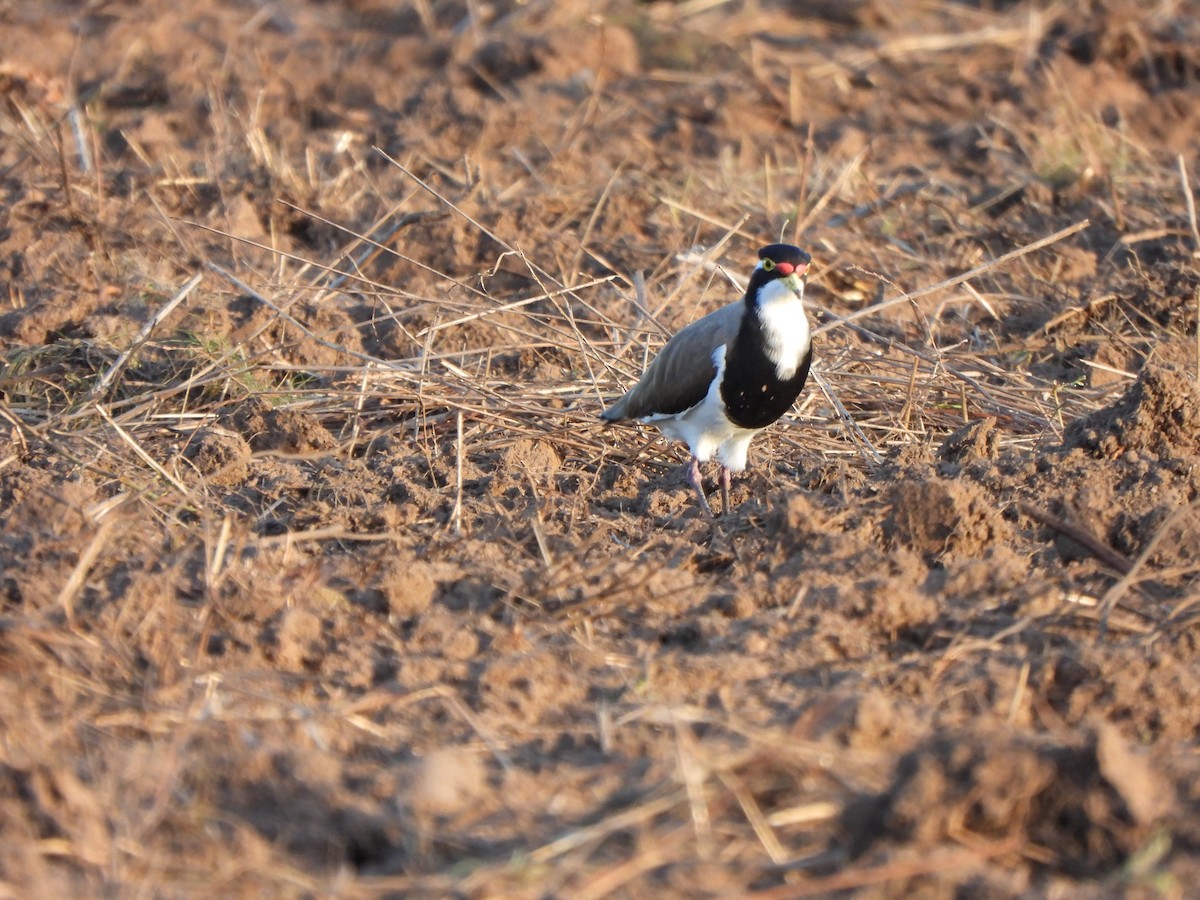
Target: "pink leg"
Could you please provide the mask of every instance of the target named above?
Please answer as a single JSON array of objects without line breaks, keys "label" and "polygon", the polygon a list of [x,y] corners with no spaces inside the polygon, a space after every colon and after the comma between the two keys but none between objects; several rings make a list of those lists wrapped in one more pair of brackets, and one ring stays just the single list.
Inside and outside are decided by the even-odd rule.
[{"label": "pink leg", "polygon": [[691,459],[688,470],[688,481],[695,491],[700,503],[704,515],[709,519],[713,519],[713,514],[703,490],[702,481],[699,464],[699,460],[694,455]]},{"label": "pink leg", "polygon": [[726,467],[722,465],[720,478],[722,497],[722,516],[728,516],[730,512],[730,503],[731,471]]}]

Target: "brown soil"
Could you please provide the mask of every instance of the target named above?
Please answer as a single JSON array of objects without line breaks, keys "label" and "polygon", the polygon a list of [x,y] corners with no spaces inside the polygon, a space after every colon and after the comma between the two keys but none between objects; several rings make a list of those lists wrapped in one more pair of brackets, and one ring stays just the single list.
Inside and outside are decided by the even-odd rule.
[{"label": "brown soil", "polygon": [[[1197,241],[1180,174],[1200,180],[1200,5],[1132,3],[649,3],[119,2],[0,4],[0,849],[0,896],[191,896],[1186,896],[1200,876],[1200,416]],[[737,294],[716,266],[743,278],[758,246],[783,237],[809,247],[818,375],[789,416],[756,442],[727,516],[711,526],[699,515],[674,448],[637,429],[601,428],[594,417],[670,332]]]}]

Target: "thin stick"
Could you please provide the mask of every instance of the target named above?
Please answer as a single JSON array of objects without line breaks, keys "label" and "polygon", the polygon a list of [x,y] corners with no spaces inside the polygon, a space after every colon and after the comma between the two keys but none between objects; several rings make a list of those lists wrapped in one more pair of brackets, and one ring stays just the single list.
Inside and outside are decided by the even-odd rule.
[{"label": "thin stick", "polygon": [[560,281],[545,270],[525,258],[525,253],[488,228],[422,179],[381,148],[377,146],[372,148],[392,165],[411,179],[418,185],[485,235],[507,250],[524,260],[531,269],[535,269],[542,277],[560,287],[564,287]]},{"label": "thin stick", "polygon": [[1008,724],[1012,725],[1015,721],[1028,686],[1028,681],[1031,669],[1031,664],[1027,658],[1023,664],[1019,673],[1018,679],[1018,683],[1012,697],[1007,717]]},{"label": "thin stick", "polygon": [[834,406],[843,424],[855,439],[855,443],[864,456],[868,456],[864,451],[869,451],[869,459],[876,465],[882,463],[883,457],[865,435],[820,372],[813,371],[812,376],[819,386],[826,397]]},{"label": "thin stick", "polygon": [[664,796],[648,801],[644,804],[615,814],[592,825],[574,830],[528,853],[529,862],[535,865],[545,865],[565,853],[610,834],[651,819],[678,806],[687,799],[684,791],[676,790]]},{"label": "thin stick", "polygon": [[1152,537],[1135,561],[1122,571],[1123,577],[1111,586],[1098,605],[1100,612],[1100,635],[1103,639],[1107,627],[1107,620],[1112,610],[1119,602],[1132,583],[1134,582],[1169,530],[1184,513],[1194,512],[1200,505],[1199,501],[1184,506],[1176,507]]},{"label": "thin stick", "polygon": [[463,497],[463,414],[461,409],[457,411],[456,420],[457,437],[456,442],[456,496],[452,514],[453,532],[457,535],[461,534],[461,528]]},{"label": "thin stick", "polygon": [[[339,222],[323,217],[316,212],[278,198],[278,203],[331,228],[351,236],[356,244],[364,244],[373,250],[385,253],[453,283],[471,293],[481,297],[487,297],[487,293],[469,283],[456,279],[417,259],[402,254],[393,247],[383,243],[400,228],[441,213],[417,212],[402,216],[395,228],[378,231],[374,228],[366,233],[360,233]],[[339,257],[334,266],[324,265],[300,256],[290,255],[280,251],[271,251],[282,257],[303,263],[302,272],[312,268],[336,276],[328,283],[331,291],[340,279],[351,279],[385,293],[419,301],[427,299],[400,289],[394,286],[372,281],[358,271],[359,265],[371,255],[370,251],[360,255],[357,260],[348,260],[345,254]],[[355,272],[349,273],[334,267],[343,261],[349,262],[354,268]],[[394,208],[393,213],[416,192],[415,188],[413,193],[408,195]],[[209,229],[237,241],[242,239],[213,229]],[[269,249],[249,241],[244,242],[265,249]],[[196,227],[205,228],[197,223],[191,223]]]},{"label": "thin stick", "polygon": [[241,291],[273,311],[279,319],[296,328],[307,337],[321,346],[355,359],[384,368],[393,374],[405,371],[392,362],[324,339],[287,312],[281,307],[264,296],[242,280],[214,262],[206,261],[206,267],[223,277]]},{"label": "thin stick", "polygon": [[105,390],[127,363],[130,358],[148,339],[153,330],[182,302],[203,279],[203,272],[197,272],[152,317],[145,324],[132,343],[102,375],[90,392],[90,397],[94,398]]},{"label": "thin stick", "polygon": [[58,595],[57,604],[63,609],[68,623],[74,625],[74,602],[83,588],[88,575],[111,535],[115,520],[108,520],[101,525],[87,547],[80,556],[70,576]]},{"label": "thin stick", "polygon": [[580,265],[585,248],[602,211],[618,178],[622,173],[624,163],[620,163],[608,180],[586,224],[573,258],[568,276],[573,282]]},{"label": "thin stick", "polygon": [[1018,46],[1028,40],[1028,27],[1006,28],[996,26],[988,26],[971,32],[922,35],[898,38],[871,50],[846,52],[823,64],[811,67],[806,73],[810,80],[825,79],[843,72],[862,69],[878,64],[880,60],[899,60],[915,54],[928,54],[985,45],[1003,46]]},{"label": "thin stick", "polygon": [[1019,512],[1057,531],[1086,549],[1102,562],[1121,574],[1128,574],[1132,569],[1134,564],[1126,557],[1111,547],[1091,532],[1032,504],[1021,501],[1017,505]]},{"label": "thin stick", "polygon": [[[409,224],[419,221],[427,215],[419,212],[411,213],[392,219],[398,207],[394,208],[381,217],[361,235],[352,232],[354,237],[341,252],[332,265],[336,267],[345,264],[349,266],[356,272],[361,272],[370,259],[382,252],[381,246]],[[330,278],[323,288],[323,292],[331,292],[339,290],[346,281],[348,276],[339,275]],[[297,279],[305,278],[311,265],[305,264],[297,274]],[[365,242],[366,248],[360,249]],[[357,250],[357,256],[351,256]]]},{"label": "thin stick", "polygon": [[[363,286],[385,293],[419,301],[426,299],[402,290],[394,286],[372,280],[363,275],[316,262],[299,255],[246,238],[240,237],[198,222],[180,218],[174,220],[193,228],[233,240],[241,244],[265,251],[280,259],[295,262],[324,273],[345,278]],[[366,236],[360,236],[364,242],[381,249],[409,262],[415,262]],[[467,290],[480,293],[468,284],[464,284],[453,279],[448,279]],[[331,224],[312,213],[305,213],[323,224]],[[221,271],[214,263],[208,262],[208,267]],[[442,273],[430,270],[445,277]]]},{"label": "thin stick", "polygon": [[788,855],[752,794],[745,787],[731,772],[718,773],[718,777],[734,796],[764,849],[775,866],[783,865],[788,860]]},{"label": "thin stick", "polygon": [[814,329],[814,335],[818,335],[856,320],[876,313],[893,306],[911,301],[975,278],[988,271],[1035,251],[1051,245],[1090,227],[1090,220],[1084,219],[1055,233],[1002,255],[990,261],[961,274],[934,284],[856,311],[840,317],[835,321]]},{"label": "thin stick", "polygon": [[483,318],[498,313],[520,308],[542,300],[552,299],[562,295],[608,283],[621,277],[615,274],[600,278],[575,286],[553,291],[545,291],[535,296],[508,303],[425,328],[416,333],[415,337],[420,338],[432,333],[451,327]]},{"label": "thin stick", "polygon": [[[696,273],[707,269],[710,264],[719,270],[721,268],[711,261],[716,259],[735,233],[741,233],[740,228],[751,218],[747,213],[739,220],[737,224],[728,228],[725,233],[714,245],[704,252],[700,260],[696,265],[675,287],[654,312],[655,317],[659,316],[672,302],[675,298]],[[690,255],[682,255],[675,257],[681,261],[690,262]]]},{"label": "thin stick", "polygon": [[691,829],[686,826],[677,826],[665,836],[655,836],[654,840],[637,843],[646,845],[631,857],[624,859],[605,871],[598,873],[589,873],[578,886],[572,886],[572,895],[579,900],[605,900],[617,894],[618,890],[639,875],[680,858],[678,854],[691,834]]},{"label": "thin stick", "polygon": [[797,211],[797,216],[793,224],[792,239],[792,244],[798,244],[800,239],[800,228],[801,222],[798,211],[804,208],[808,195],[808,177],[815,146],[814,141],[814,123],[809,121],[805,145],[805,151],[801,168],[799,182],[799,188],[800,192],[796,207]]},{"label": "thin stick", "polygon": [[1194,198],[1191,190],[1186,166],[1183,154],[1178,154],[1177,161],[1188,215],[1188,219],[1193,241],[1193,250],[1200,253],[1200,227],[1197,222],[1197,213]]},{"label": "thin stick", "polygon": [[192,492],[174,476],[169,473],[164,467],[150,456],[148,452],[139,445],[128,432],[117,423],[102,405],[97,403],[95,407],[101,418],[115,430],[120,438],[147,464],[159,475],[178,490],[185,497],[192,499]]},{"label": "thin stick", "polygon": [[376,364],[368,363],[363,367],[358,393],[355,401],[353,418],[350,437],[350,443],[351,447],[357,444],[358,438],[363,422],[362,414],[365,407],[370,376]]},{"label": "thin stick", "polygon": [[698,850],[702,858],[709,856],[713,850],[711,819],[705,788],[705,783],[708,773],[698,761],[696,740],[688,722],[675,721],[675,730],[677,758],[680,774],[685,784]]},{"label": "thin stick", "polygon": [[232,532],[233,514],[228,512],[224,516],[209,566],[208,574],[210,583],[214,583],[223,566]]},{"label": "thin stick", "polygon": [[959,869],[975,867],[990,858],[1018,853],[1022,845],[1019,835],[965,849],[956,849],[929,853],[861,868],[846,868],[833,874],[751,892],[746,895],[754,900],[794,900],[806,897],[829,896],[841,891],[908,880],[918,876],[934,873],[943,874]]},{"label": "thin stick", "polygon": [[801,234],[806,230],[836,194],[840,192],[853,173],[859,169],[867,153],[865,148],[852,160],[846,165],[833,184],[826,190],[800,222],[795,227],[795,234]]},{"label": "thin stick", "polygon": [[440,685],[437,692],[448,707],[462,718],[484,743],[502,768],[511,773],[514,764],[511,759],[491,733],[483,727],[480,721],[462,700],[454,689],[446,685]]},{"label": "thin stick", "polygon": [[80,167],[83,173],[87,174],[92,172],[93,166],[85,130],[83,125],[81,112],[77,103],[73,103],[68,111],[68,116],[76,146]]},{"label": "thin stick", "polygon": [[712,225],[725,229],[730,235],[737,234],[751,241],[757,240],[756,236],[741,230],[742,227],[749,218],[747,214],[735,225],[731,225],[693,208],[662,196],[657,199],[665,205]]},{"label": "thin stick", "polygon": [[552,569],[554,565],[554,559],[551,553],[542,527],[541,504],[538,494],[535,480],[529,470],[525,472],[530,488],[530,505],[531,509],[530,524],[545,569]]},{"label": "thin stick", "polygon": [[300,531],[290,531],[279,534],[257,537],[254,542],[256,547],[271,547],[281,545],[293,545],[330,540],[363,543],[372,543],[401,542],[404,538],[403,533],[398,531],[384,532],[352,532],[343,525],[332,525]]}]

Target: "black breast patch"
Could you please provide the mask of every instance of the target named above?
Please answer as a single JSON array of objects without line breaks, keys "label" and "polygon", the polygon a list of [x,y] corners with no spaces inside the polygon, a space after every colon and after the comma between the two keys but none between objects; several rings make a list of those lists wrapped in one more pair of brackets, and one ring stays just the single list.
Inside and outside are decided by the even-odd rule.
[{"label": "black breast patch", "polygon": [[747,316],[727,357],[724,375],[721,386],[721,397],[726,407],[726,413],[731,422],[741,427],[755,429],[764,428],[779,419],[791,406],[802,389],[808,376],[812,358],[811,344],[807,349],[794,375],[785,381],[778,378],[775,365],[765,354],[763,336],[755,316]]}]

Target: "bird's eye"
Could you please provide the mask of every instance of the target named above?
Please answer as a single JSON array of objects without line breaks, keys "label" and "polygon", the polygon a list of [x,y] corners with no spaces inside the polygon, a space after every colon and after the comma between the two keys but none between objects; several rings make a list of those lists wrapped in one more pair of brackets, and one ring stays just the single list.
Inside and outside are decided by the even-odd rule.
[{"label": "bird's eye", "polygon": [[765,258],[762,262],[762,267],[764,271],[769,272],[774,269],[776,264],[773,260],[769,258]]}]

